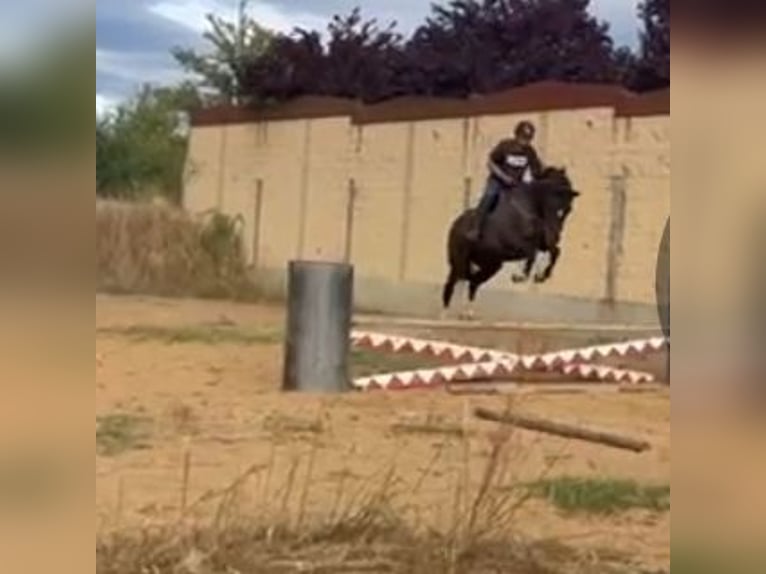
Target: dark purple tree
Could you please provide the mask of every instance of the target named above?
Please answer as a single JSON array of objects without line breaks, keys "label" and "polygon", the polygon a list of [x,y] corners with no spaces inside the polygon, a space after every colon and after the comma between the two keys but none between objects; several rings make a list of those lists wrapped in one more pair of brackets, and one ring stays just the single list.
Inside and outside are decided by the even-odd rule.
[{"label": "dark purple tree", "polygon": [[363,21],[360,11],[356,9],[346,17],[335,16],[328,25],[326,42],[323,43],[319,33],[296,30],[291,36],[278,36],[266,55],[246,66],[243,82],[253,99],[260,102],[275,100],[279,101],[303,95],[320,95],[355,98],[370,102],[393,96],[397,90],[396,76],[401,68],[402,51],[401,47],[402,39],[392,24],[381,30],[375,20]]},{"label": "dark purple tree", "polygon": [[405,48],[405,62],[398,79],[411,93],[433,96],[464,96],[472,92],[491,91],[497,66],[497,52],[492,45],[491,19],[487,16],[493,2],[480,3],[472,1],[467,2],[459,1],[445,7],[432,5],[432,14],[425,23],[416,30]]},{"label": "dark purple tree", "polygon": [[243,65],[243,75],[240,82],[251,103],[267,103],[283,101],[307,94],[323,94],[325,89],[323,68],[325,64],[323,48],[319,33],[297,30],[290,36],[280,35],[275,38],[267,52],[259,58]]},{"label": "dark purple tree", "polygon": [[589,0],[454,0],[446,6],[434,6],[432,16],[415,33],[407,46],[407,80],[416,92],[437,95],[465,96],[471,93],[485,93],[543,80],[555,80],[577,82],[612,82],[618,80],[618,70],[613,57],[613,43],[606,23],[600,22],[588,12]]},{"label": "dark purple tree", "polygon": [[633,89],[637,82],[639,59],[637,55],[633,50],[626,46],[623,46],[614,51],[613,58],[617,71],[617,83],[629,89]]},{"label": "dark purple tree", "polygon": [[397,76],[402,65],[402,36],[395,31],[395,23],[391,23],[386,28],[380,29],[375,20],[363,21],[359,9],[355,9],[350,15],[344,18],[335,16],[328,27],[328,38],[325,69],[328,93],[335,96],[361,99],[366,102],[374,102],[396,95],[399,90]]}]

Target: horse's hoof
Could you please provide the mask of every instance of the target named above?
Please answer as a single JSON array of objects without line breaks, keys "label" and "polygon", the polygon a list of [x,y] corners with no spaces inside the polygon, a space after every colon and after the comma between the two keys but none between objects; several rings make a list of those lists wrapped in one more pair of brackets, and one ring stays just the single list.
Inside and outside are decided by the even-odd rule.
[{"label": "horse's hoof", "polygon": [[462,312],[461,312],[459,316],[459,319],[466,321],[473,321],[476,319],[475,312],[471,310],[466,310]]},{"label": "horse's hoof", "polygon": [[515,274],[511,276],[511,281],[516,284],[523,283],[527,281],[528,277],[521,275],[519,275]]},{"label": "horse's hoof", "polygon": [[534,281],[537,283],[543,283],[547,281],[551,278],[552,274],[547,272],[542,272],[544,273],[539,274],[534,277]]}]

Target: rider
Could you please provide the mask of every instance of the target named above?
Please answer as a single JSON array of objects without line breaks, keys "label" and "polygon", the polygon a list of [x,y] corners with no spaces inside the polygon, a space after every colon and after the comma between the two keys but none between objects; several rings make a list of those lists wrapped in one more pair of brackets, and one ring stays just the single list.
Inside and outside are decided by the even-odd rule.
[{"label": "rider", "polygon": [[514,132],[514,138],[501,140],[490,153],[488,167],[490,174],[487,181],[484,193],[477,208],[477,213],[472,226],[468,233],[469,241],[481,241],[487,216],[495,206],[504,187],[511,188],[522,182],[528,168],[533,179],[539,179],[543,170],[543,166],[532,143],[536,130],[530,121],[521,121],[516,126]]}]

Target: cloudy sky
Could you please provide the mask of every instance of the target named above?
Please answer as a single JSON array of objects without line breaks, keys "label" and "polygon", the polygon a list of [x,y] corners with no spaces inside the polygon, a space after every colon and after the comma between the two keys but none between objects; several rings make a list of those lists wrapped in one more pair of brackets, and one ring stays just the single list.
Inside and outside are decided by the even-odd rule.
[{"label": "cloudy sky", "polygon": [[[175,82],[182,77],[182,72],[175,64],[169,52],[173,46],[202,46],[201,33],[205,28],[205,15],[212,12],[222,16],[233,16],[238,0],[99,0],[96,4],[96,111],[105,109],[129,95],[143,82],[166,84]],[[289,31],[296,27],[323,29],[328,19],[334,14],[346,14],[359,5],[365,17],[374,17],[383,22],[396,21],[402,31],[407,32],[414,28],[426,15],[433,0],[254,0],[251,5],[252,16],[264,26],[279,31]],[[601,18],[610,22],[613,36],[619,44],[635,45],[637,39],[636,0],[591,0],[592,11]]]}]

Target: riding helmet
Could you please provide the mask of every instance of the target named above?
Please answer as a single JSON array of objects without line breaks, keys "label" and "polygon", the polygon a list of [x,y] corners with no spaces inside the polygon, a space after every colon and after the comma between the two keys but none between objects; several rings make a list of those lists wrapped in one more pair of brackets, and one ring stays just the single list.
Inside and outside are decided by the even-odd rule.
[{"label": "riding helmet", "polygon": [[521,121],[516,125],[515,132],[516,137],[523,138],[529,140],[533,139],[535,134],[535,130],[534,126],[531,122],[527,121]]}]

